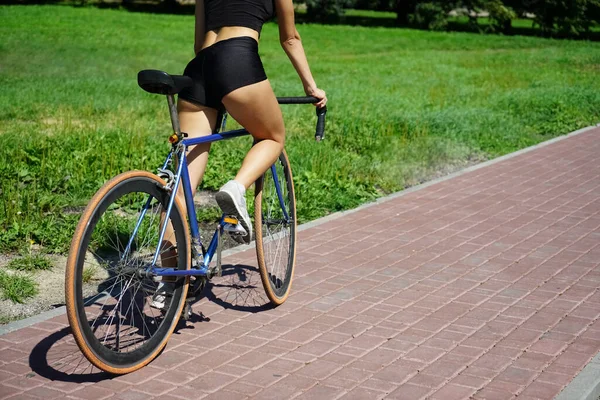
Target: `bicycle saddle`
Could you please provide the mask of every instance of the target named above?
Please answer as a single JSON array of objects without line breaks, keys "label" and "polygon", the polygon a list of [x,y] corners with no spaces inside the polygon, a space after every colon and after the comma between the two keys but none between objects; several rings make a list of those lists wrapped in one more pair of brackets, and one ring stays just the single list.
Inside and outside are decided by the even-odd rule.
[{"label": "bicycle saddle", "polygon": [[191,87],[193,83],[191,78],[187,76],[175,75],[171,75],[165,72],[158,70],[143,70],[138,73],[138,85],[144,90],[151,93],[166,95],[173,95],[178,93],[188,87]]}]

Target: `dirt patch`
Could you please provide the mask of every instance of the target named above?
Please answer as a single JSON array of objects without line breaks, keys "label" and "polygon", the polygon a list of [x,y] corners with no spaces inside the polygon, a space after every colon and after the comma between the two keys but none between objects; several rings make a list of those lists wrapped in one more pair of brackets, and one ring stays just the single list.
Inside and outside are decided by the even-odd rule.
[{"label": "dirt patch", "polygon": [[[10,321],[25,318],[64,305],[64,280],[66,260],[66,256],[56,255],[48,256],[53,266],[52,270],[39,271],[31,275],[38,286],[38,293],[34,298],[28,299],[24,304],[14,303],[9,300],[0,300],[0,321]],[[20,257],[12,254],[12,256],[1,256],[0,261],[0,269],[6,268],[6,266],[12,259]]]},{"label": "dirt patch", "polygon": [[197,191],[194,197],[194,202],[197,207],[217,207],[217,202],[216,204],[215,196],[217,192],[209,191]]}]

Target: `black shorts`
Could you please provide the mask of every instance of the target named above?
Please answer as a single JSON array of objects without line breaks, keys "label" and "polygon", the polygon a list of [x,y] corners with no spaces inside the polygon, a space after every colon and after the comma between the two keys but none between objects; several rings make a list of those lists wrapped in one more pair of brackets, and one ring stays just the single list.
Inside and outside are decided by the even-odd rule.
[{"label": "black shorts", "polygon": [[179,93],[179,98],[196,104],[218,109],[223,109],[222,98],[229,93],[239,88],[263,81],[267,79],[258,51],[258,44],[252,37],[237,37],[220,41],[200,51],[197,55],[185,68],[184,75],[191,77],[194,82],[193,86]]}]

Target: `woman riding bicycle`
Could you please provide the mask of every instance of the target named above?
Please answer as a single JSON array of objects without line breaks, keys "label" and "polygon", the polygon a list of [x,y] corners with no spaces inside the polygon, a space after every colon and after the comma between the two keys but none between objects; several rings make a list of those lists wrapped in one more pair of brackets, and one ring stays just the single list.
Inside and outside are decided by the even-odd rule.
[{"label": "woman riding bicycle", "polygon": [[[180,317],[191,315],[191,303],[211,277],[220,272],[220,234],[225,228],[222,220],[207,251],[202,247],[193,209],[188,210],[189,230],[182,202],[172,198],[171,185],[185,186],[185,207],[194,207],[189,190],[196,188],[205,171],[209,145],[186,146],[185,140],[181,145],[173,146],[163,168],[174,158],[183,163],[184,149],[190,149],[187,169],[178,161],[176,177],[167,170],[159,169],[161,176],[142,171],[125,172],[108,181],[94,196],[84,211],[73,236],[65,276],[65,300],[68,318],[75,340],[85,357],[95,366],[110,373],[123,374],[139,369],[154,359],[164,348]],[[281,304],[289,294],[296,254],[296,209],[289,165],[283,149],[285,134],[281,112],[258,55],[258,39],[263,23],[275,13],[278,17],[281,43],[301,78],[305,91],[319,107],[327,102],[325,92],[317,88],[312,76],[295,26],[292,0],[196,0],[195,57],[184,70],[194,84],[179,93],[178,108],[180,127],[191,139],[209,135],[214,131],[219,111],[224,108],[256,139],[235,178],[225,184],[215,197],[225,214],[236,216],[244,231],[243,241],[250,242],[252,233],[244,195],[247,188],[257,180],[256,212],[257,234],[257,258],[262,282],[269,300],[275,305]],[[274,220],[282,229],[268,236],[282,236],[282,242],[263,241],[263,215],[273,216],[270,207],[264,215],[261,209],[274,185],[282,214],[280,222],[271,217],[268,224],[275,229]],[[182,88],[157,79],[168,75],[159,71],[141,71],[137,82],[148,92],[166,94]],[[276,167],[280,167],[284,187],[278,180],[260,179],[277,159],[272,178],[277,176]],[[276,256],[266,261],[265,252],[275,246]],[[216,268],[208,268],[215,252],[217,256]],[[177,82],[189,84],[189,79],[176,78]],[[177,119],[172,115],[178,140]],[[279,246],[286,238],[287,245]],[[92,278],[84,278],[91,271]]]},{"label": "woman riding bicycle", "polygon": [[[186,66],[184,74],[192,78],[195,85],[179,94],[178,107],[181,129],[191,137],[210,135],[214,130],[219,109],[224,109],[253,136],[255,143],[246,156],[235,178],[224,185],[216,195],[216,200],[225,214],[237,217],[247,234],[240,239],[247,243],[251,242],[252,228],[246,207],[245,192],[278,158],[284,148],[285,130],[281,111],[258,54],[258,42],[262,25],[276,14],[281,45],[295,68],[303,84],[305,93],[320,100],[316,105],[321,108],[327,101],[325,92],[317,87],[310,70],[300,38],[295,26],[292,0],[196,0],[195,17],[195,58]],[[191,186],[195,190],[203,176],[207,162],[210,144],[193,147],[188,156]]]}]

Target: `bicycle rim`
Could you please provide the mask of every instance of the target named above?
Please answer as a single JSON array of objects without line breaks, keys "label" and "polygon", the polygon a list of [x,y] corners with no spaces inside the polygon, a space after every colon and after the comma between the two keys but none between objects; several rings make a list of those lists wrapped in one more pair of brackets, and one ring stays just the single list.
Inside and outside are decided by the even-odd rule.
[{"label": "bicycle rim", "polygon": [[[266,294],[274,305],[282,304],[288,297],[292,282],[295,263],[296,241],[296,210],[292,174],[287,155],[284,150],[274,165],[275,175],[271,168],[256,182],[255,191],[255,233],[257,256],[261,278]],[[278,186],[281,192],[281,200],[278,194]]]},{"label": "bicycle rim", "polygon": [[[133,171],[118,176],[104,185],[91,201],[82,216],[73,239],[67,264],[65,293],[68,318],[76,341],[83,353],[93,365],[105,371],[118,374],[131,372],[149,363],[166,344],[179,319],[187,292],[188,280],[182,279],[168,283],[154,280],[141,273],[150,266],[157,247],[162,217],[169,201],[169,195],[163,188],[164,182],[154,175],[145,172]],[[189,269],[189,236],[180,204],[176,203],[171,211],[170,220],[174,233],[162,242],[156,266]],[[150,306],[158,299],[155,292],[166,288],[162,309]]]}]

